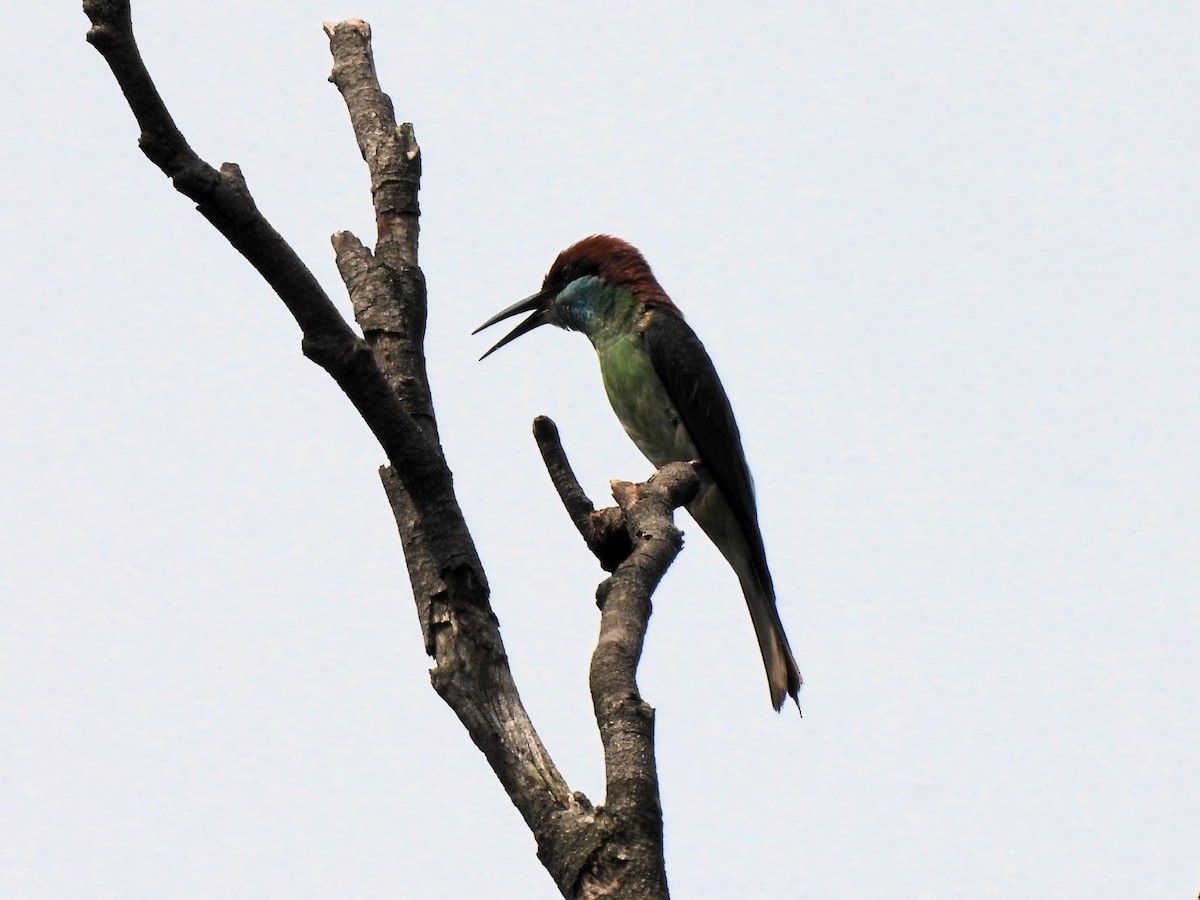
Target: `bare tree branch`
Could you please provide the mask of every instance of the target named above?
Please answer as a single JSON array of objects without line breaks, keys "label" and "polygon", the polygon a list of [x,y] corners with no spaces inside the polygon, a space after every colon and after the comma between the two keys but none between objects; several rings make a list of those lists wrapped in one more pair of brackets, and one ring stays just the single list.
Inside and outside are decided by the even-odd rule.
[{"label": "bare tree branch", "polygon": [[145,154],[260,273],[292,313],[303,333],[303,353],[329,371],[379,440],[390,464],[379,473],[398,526],[427,652],[435,658],[432,685],[458,715],[535,836],[539,856],[565,897],[667,897],[653,740],[653,711],[639,696],[635,676],[649,617],[651,594],[682,544],[671,511],[693,498],[699,482],[688,464],[671,464],[642,485],[613,482],[618,508],[596,511],[575,480],[552,422],[540,419],[534,426],[547,468],[574,522],[611,576],[600,585],[601,627],[589,682],[606,761],[606,805],[597,807],[568,788],[530,722],[512,679],[483,569],[455,496],[438,437],[423,349],[427,307],[425,283],[417,262],[420,155],[411,124],[396,124],[392,103],[379,87],[371,51],[369,26],[358,20],[325,24],[334,61],[331,79],[342,94],[370,177],[377,232],[373,252],[347,231],[333,235],[334,254],[363,336],[353,330],[294,251],[258,210],[236,164],[213,168],[192,150],[161,99],[136,47],[128,0],[83,0],[92,25],[87,37],[107,61],[141,129],[139,144]]},{"label": "bare tree branch", "polygon": [[[355,316],[388,382],[408,411],[436,442],[437,437],[423,349],[427,315],[426,286],[418,264],[420,152],[411,123],[397,124],[391,100],[379,87],[370,46],[370,26],[360,20],[324,24],[335,63],[329,80],[337,86],[345,101],[360,153],[368,165],[376,224],[375,254],[367,254],[354,236],[342,231],[332,238],[339,267],[354,302]],[[369,280],[357,290],[351,286],[347,269],[353,260]]]},{"label": "bare tree branch", "polygon": [[197,155],[177,127],[143,63],[132,32],[130,7],[127,0],[84,0],[84,10],[94,24],[86,36],[108,63],[141,129],[139,146],[148,158],[170,178],[176,189],[196,202],[198,211],[258,270],[288,308],[302,330],[304,353],[329,371],[376,436],[392,464],[425,478],[437,477],[420,430],[402,408],[379,371],[369,348],[351,329],[305,264],[258,210],[237,165],[225,162],[218,171]]},{"label": "bare tree branch", "polygon": [[654,711],[641,697],[635,679],[651,611],[650,596],[682,546],[682,534],[672,523],[672,510],[689,502],[699,490],[699,478],[689,463],[671,463],[643,484],[613,482],[613,495],[624,514],[633,550],[596,592],[602,613],[599,641],[592,657],[589,681],[605,756],[607,809],[622,826],[625,836],[620,857],[612,853],[615,844],[608,844],[587,875],[593,882],[579,896],[611,896],[604,886],[607,873],[625,868],[623,889],[612,896],[649,897],[667,896],[662,844],[662,820],[654,745]]},{"label": "bare tree branch", "polygon": [[[380,472],[400,532],[427,650],[437,661],[431,675],[433,686],[455,711],[536,836],[544,864],[561,869],[559,836],[569,820],[584,810],[583,802],[574,797],[545,749],[520,701],[473,544],[468,557],[455,537],[466,529],[456,501],[451,515],[433,517],[424,513],[414,493],[419,490],[393,466]],[[355,314],[380,365],[408,408],[423,416],[431,437],[437,436],[423,354],[426,307],[424,280],[417,265],[417,195],[421,159],[411,124],[396,125],[391,99],[379,88],[371,49],[369,26],[358,20],[325,24],[334,63],[331,79],[344,97],[357,141],[370,174],[377,229],[376,253],[372,254],[346,231],[333,236],[339,267],[350,292]]]},{"label": "bare tree branch", "polygon": [[604,570],[611,573],[630,554],[632,547],[624,516],[618,507],[597,511],[579,484],[563,450],[555,423],[546,416],[538,416],[533,423],[534,436],[551,480],[571,519]]},{"label": "bare tree branch", "polygon": [[[562,447],[555,423],[542,415],[533,421],[534,434],[550,477],[572,521],[602,565],[614,574],[599,585],[596,596],[602,612],[600,635],[592,660],[589,681],[605,756],[606,774],[606,808],[624,827],[627,844],[623,859],[599,858],[588,875],[587,887],[578,896],[606,896],[612,866],[630,868],[630,854],[636,854],[640,892],[628,896],[666,896],[665,873],[655,867],[662,858],[662,822],[654,748],[654,710],[642,700],[635,677],[651,612],[650,596],[682,546],[682,534],[673,524],[673,511],[694,499],[700,483],[693,464],[669,463],[644,484],[613,481],[612,490],[619,507],[596,511],[577,480]],[[634,876],[625,871],[619,880],[630,881]]]}]

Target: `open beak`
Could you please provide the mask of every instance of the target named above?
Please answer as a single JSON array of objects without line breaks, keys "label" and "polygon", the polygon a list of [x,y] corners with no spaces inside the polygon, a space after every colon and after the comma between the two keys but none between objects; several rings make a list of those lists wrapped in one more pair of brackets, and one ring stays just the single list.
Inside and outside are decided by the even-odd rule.
[{"label": "open beak", "polygon": [[492,325],[518,314],[532,311],[533,313],[480,357],[480,361],[517,338],[550,321],[549,314],[554,294],[550,291],[543,290],[505,309],[487,320],[471,334],[475,334]]}]

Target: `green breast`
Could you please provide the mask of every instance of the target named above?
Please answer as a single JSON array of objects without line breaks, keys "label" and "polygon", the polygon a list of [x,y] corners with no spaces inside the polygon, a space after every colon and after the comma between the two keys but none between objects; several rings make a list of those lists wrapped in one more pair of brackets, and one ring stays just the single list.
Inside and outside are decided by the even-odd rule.
[{"label": "green breast", "polygon": [[698,454],[644,348],[641,331],[627,331],[618,335],[597,334],[592,336],[600,362],[603,381],[610,402],[627,433],[645,456],[657,467],[672,461],[685,461],[697,458]]}]

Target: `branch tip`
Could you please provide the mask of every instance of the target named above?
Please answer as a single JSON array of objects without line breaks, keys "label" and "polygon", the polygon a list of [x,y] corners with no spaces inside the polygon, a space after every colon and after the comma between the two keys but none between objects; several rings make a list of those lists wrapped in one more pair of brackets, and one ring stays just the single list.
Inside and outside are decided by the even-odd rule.
[{"label": "branch tip", "polygon": [[329,38],[333,38],[338,30],[343,28],[351,29],[357,32],[366,40],[370,40],[371,36],[370,24],[360,19],[348,19],[335,22],[333,21],[326,21],[322,23],[322,28]]},{"label": "branch tip", "polygon": [[335,253],[339,257],[349,254],[355,254],[361,252],[369,252],[358,238],[350,231],[343,230],[332,234],[330,240]]}]

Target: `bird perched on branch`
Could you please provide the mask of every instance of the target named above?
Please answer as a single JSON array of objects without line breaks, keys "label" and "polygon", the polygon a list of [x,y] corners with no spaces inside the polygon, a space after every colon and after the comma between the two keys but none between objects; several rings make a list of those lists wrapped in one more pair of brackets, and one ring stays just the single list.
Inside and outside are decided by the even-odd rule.
[{"label": "bird perched on branch", "polygon": [[586,334],[596,350],[607,395],[623,427],[644,455],[658,468],[672,461],[700,460],[701,491],[686,508],[735,570],[746,600],[764,662],[773,706],[779,710],[788,694],[797,702],[802,681],[777,612],[774,588],[758,523],[753,485],[731,406],[706,350],[654,276],[643,255],[627,242],[607,235],[593,235],[561,252],[545,277],[540,291],[488,319],[476,332],[519,313],[532,313],[481,358],[545,323]]}]

